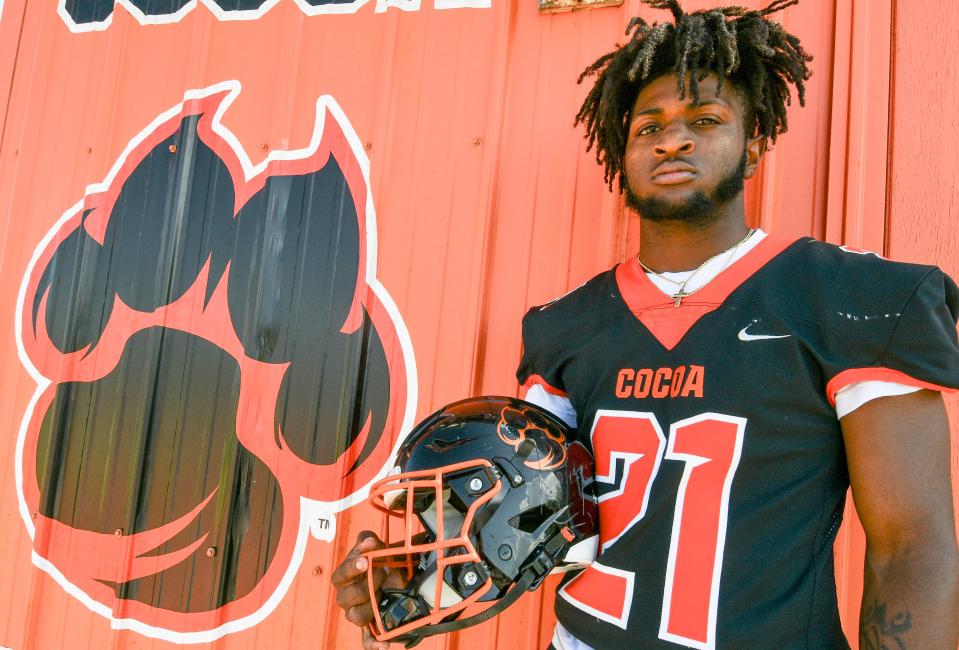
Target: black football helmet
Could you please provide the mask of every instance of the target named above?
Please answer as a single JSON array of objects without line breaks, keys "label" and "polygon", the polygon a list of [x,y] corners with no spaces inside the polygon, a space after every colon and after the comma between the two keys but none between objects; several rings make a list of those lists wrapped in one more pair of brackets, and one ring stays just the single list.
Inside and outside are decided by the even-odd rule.
[{"label": "black football helmet", "polygon": [[372,504],[400,524],[400,534],[387,533],[389,547],[364,553],[368,559],[367,580],[372,594],[374,571],[403,568],[407,586],[400,589],[384,589],[375,607],[371,631],[377,640],[401,642],[410,647],[426,636],[448,632],[489,620],[516,600],[523,592],[537,588],[546,575],[561,564],[590,562],[595,554],[597,521],[595,500],[591,495],[593,458],[582,444],[570,441],[567,427],[548,412],[532,404],[510,397],[477,397],[450,404],[420,422],[401,445],[395,466],[388,477],[372,485],[370,497]]}]

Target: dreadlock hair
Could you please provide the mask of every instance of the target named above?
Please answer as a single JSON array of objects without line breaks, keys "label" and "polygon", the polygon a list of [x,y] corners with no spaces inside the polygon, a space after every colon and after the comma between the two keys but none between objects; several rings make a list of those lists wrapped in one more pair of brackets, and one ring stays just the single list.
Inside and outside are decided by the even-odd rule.
[{"label": "dreadlock hair", "polygon": [[780,24],[766,19],[769,15],[796,4],[800,0],[775,0],[764,9],[747,11],[744,7],[728,6],[685,14],[677,0],[642,0],[646,5],[658,9],[670,9],[675,22],[649,24],[638,16],[630,21],[626,31],[629,41],[601,57],[583,71],[578,80],[580,84],[588,77],[595,76],[596,80],[576,117],[575,124],[585,125],[588,151],[595,146],[597,162],[605,168],[605,179],[612,191],[614,179],[618,176],[620,192],[626,188],[623,163],[631,111],[638,93],[652,81],[666,74],[676,74],[680,99],[686,99],[687,87],[694,101],[699,102],[699,83],[712,73],[718,77],[717,96],[727,79],[732,82],[744,108],[744,125],[748,137],[756,135],[766,136],[774,143],[778,134],[787,131],[786,106],[792,103],[788,83],[795,85],[801,105],[805,105],[805,81],[812,75],[806,64],[813,58],[805,52],[796,36],[785,31]]}]

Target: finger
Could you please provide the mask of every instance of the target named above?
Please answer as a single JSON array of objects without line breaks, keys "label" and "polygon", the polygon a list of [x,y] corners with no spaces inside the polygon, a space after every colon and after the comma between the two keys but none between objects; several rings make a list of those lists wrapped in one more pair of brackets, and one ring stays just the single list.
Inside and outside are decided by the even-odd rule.
[{"label": "finger", "polygon": [[336,567],[331,575],[331,582],[335,589],[339,589],[355,581],[363,573],[355,568],[356,559],[349,556]]},{"label": "finger", "polygon": [[373,533],[369,531],[361,531],[357,538],[357,542],[349,552],[343,562],[338,565],[331,576],[332,583],[337,588],[354,581],[367,569],[366,559],[361,557],[362,553],[384,547],[383,542]]},{"label": "finger", "polygon": [[[361,605],[372,607],[370,592],[366,581],[359,581],[343,586],[336,589],[336,604],[345,611]],[[387,572],[386,570],[376,570],[373,575],[374,593],[379,597],[381,588],[396,589],[403,589],[406,585],[407,581],[403,573],[395,570]]]},{"label": "finger", "polygon": [[346,617],[348,621],[358,626],[366,626],[373,620],[372,607],[371,602],[366,602],[366,603],[354,606],[346,611]]},{"label": "finger", "polygon": [[377,641],[373,636],[369,629],[370,628],[363,628],[363,646],[364,650],[388,650],[390,643]]},{"label": "finger", "polygon": [[358,605],[367,604],[371,601],[370,594],[365,583],[356,582],[336,589],[336,603],[342,609],[347,610]]},{"label": "finger", "polygon": [[338,589],[355,581],[364,574],[367,566],[367,562],[366,558],[359,558],[351,551],[347,558],[337,566],[331,576],[331,581],[334,587]]},{"label": "finger", "polygon": [[374,581],[377,591],[381,588],[396,589],[402,589],[407,586],[408,579],[404,571],[395,569],[384,572],[383,576],[384,576],[379,585]]},{"label": "finger", "polygon": [[[359,589],[366,595],[365,599],[369,601],[369,584],[366,569],[369,561],[365,558],[358,558],[350,571],[356,571],[356,575],[348,581],[333,582],[337,594],[337,598],[339,602],[341,591],[354,591],[354,588]],[[383,586],[395,588],[402,588],[406,582],[401,572],[383,567],[372,569],[371,575],[373,592],[378,593]]]},{"label": "finger", "polygon": [[374,531],[364,530],[358,533],[355,547],[363,546],[363,550],[371,550],[375,548],[381,548],[385,546],[384,542],[379,537]]}]

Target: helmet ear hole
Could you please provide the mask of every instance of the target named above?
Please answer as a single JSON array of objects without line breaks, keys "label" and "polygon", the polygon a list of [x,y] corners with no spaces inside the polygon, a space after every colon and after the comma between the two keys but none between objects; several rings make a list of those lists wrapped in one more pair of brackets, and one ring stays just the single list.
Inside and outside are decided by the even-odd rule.
[{"label": "helmet ear hole", "polygon": [[527,438],[521,441],[516,448],[516,455],[524,459],[529,457],[536,448],[536,443],[532,440]]},{"label": "helmet ear hole", "polygon": [[533,533],[556,512],[556,509],[549,504],[541,504],[541,505],[531,508],[513,517],[508,520],[509,525],[525,533],[529,534]]},{"label": "helmet ear hole", "polygon": [[[447,487],[444,491],[440,501],[433,499],[427,508],[417,514],[425,529],[432,533],[436,539],[453,539],[463,534],[464,514],[450,500],[450,491]],[[443,518],[442,532],[439,528],[437,511],[442,508]]]}]

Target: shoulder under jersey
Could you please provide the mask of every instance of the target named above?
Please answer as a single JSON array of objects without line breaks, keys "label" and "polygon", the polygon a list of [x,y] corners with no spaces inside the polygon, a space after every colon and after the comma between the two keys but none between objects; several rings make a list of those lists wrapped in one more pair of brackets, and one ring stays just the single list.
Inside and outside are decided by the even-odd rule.
[{"label": "shoulder under jersey", "polygon": [[841,518],[848,480],[835,401],[843,390],[876,380],[905,387],[951,390],[959,386],[959,346],[955,329],[959,292],[954,283],[934,267],[896,263],[804,238],[791,242],[765,236],[678,306],[650,281],[634,259],[596,277],[563,298],[526,314],[523,325],[524,352],[518,373],[519,382],[543,394],[567,400],[557,408],[595,454],[602,550],[596,562],[561,588],[556,603],[558,620],[571,637],[595,648],[846,647],[839,623],[832,569],[832,542]]}]

